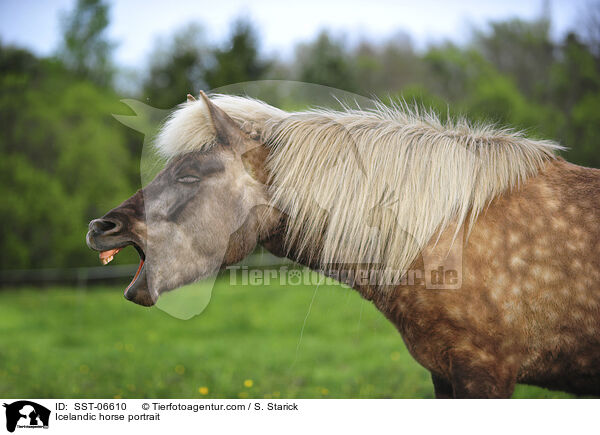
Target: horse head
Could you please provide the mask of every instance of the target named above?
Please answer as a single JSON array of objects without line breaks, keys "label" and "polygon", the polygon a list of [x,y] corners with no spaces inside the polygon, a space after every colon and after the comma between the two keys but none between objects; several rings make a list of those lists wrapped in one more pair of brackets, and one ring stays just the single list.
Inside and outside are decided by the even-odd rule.
[{"label": "horse head", "polygon": [[268,151],[264,146],[245,132],[221,109],[202,92],[202,100],[197,102],[188,100],[188,104],[205,104],[216,139],[203,149],[187,152],[170,159],[164,169],[145,187],[100,218],[90,222],[86,240],[89,248],[99,251],[102,262],[106,264],[124,247],[133,244],[140,256],[140,264],[137,272],[124,294],[127,299],[144,306],[153,306],[160,294],[214,274],[222,267],[238,262],[249,254],[277,222],[277,213],[268,206],[267,175],[263,165]]}]

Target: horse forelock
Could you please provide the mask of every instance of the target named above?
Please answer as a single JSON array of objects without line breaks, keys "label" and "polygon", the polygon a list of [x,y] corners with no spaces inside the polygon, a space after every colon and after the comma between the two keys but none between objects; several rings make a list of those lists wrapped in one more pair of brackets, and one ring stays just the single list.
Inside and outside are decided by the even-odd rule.
[{"label": "horse forelock", "polygon": [[[215,144],[215,132],[206,106],[203,100],[189,100],[179,106],[166,120],[154,141],[154,146],[159,155],[168,159],[178,155],[193,151],[208,149]],[[237,122],[244,131],[249,134],[260,134],[267,124],[271,124],[285,117],[287,113],[265,103],[261,101],[245,97],[222,95],[212,95],[211,100],[215,103]]]}]

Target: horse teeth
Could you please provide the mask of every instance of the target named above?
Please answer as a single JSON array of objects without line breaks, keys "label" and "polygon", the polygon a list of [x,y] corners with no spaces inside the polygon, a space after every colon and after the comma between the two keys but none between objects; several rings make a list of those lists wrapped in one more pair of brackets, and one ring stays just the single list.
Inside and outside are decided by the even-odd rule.
[{"label": "horse teeth", "polygon": [[114,256],[109,256],[111,257],[103,258],[101,260],[102,264],[105,265],[106,265],[113,260]]}]

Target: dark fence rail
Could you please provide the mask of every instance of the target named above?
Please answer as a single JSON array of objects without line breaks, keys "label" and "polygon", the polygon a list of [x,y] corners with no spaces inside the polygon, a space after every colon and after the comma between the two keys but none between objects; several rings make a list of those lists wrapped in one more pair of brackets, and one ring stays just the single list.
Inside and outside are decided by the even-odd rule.
[{"label": "dark fence rail", "polygon": [[[29,285],[36,286],[48,286],[62,284],[74,285],[81,287],[97,284],[128,284],[136,272],[139,265],[110,265],[106,266],[54,269],[33,269],[11,270],[0,270],[0,287],[5,287]],[[292,264],[287,260],[265,253],[257,253],[246,258],[238,265],[252,267],[263,267]]]},{"label": "dark fence rail", "polygon": [[125,282],[131,279],[137,270],[137,265],[116,265],[108,267],[87,267],[63,269],[43,269],[21,270],[8,270],[0,271],[0,286],[3,287],[23,285],[45,285],[68,284],[75,285],[83,287],[92,284],[106,283],[107,284]]}]

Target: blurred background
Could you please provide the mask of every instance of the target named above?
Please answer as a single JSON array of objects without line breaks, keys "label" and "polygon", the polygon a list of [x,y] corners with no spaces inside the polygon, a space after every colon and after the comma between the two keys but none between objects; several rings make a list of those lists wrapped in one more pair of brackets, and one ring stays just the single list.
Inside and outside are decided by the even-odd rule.
[{"label": "blurred background", "polygon": [[[140,189],[140,165],[144,136],[113,119],[112,114],[133,114],[120,100],[131,97],[158,109],[170,109],[185,100],[185,94],[255,80],[292,80],[328,86],[386,102],[399,98],[434,109],[442,117],[464,115],[471,119],[523,129],[531,136],[553,139],[570,148],[563,155],[572,162],[600,168],[600,1],[530,1],[308,2],[293,6],[274,1],[184,2],[77,0],[38,2],[0,1],[0,397],[434,397],[428,374],[410,358],[396,330],[359,296],[337,286],[280,288],[274,284],[249,289],[228,286],[225,277],[218,282],[210,305],[201,316],[183,323],[157,310],[137,307],[121,298],[120,291],[137,266],[137,253],[123,251],[111,266],[100,270],[97,255],[85,246],[86,225]],[[570,397],[530,387],[519,387],[515,397]],[[281,108],[294,107],[295,101],[280,101]]]}]

